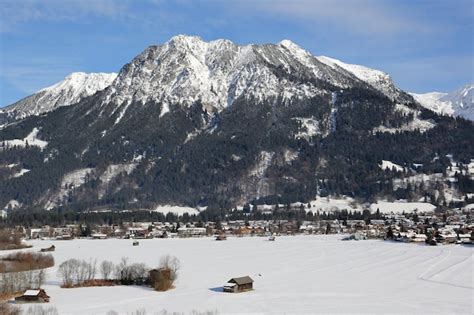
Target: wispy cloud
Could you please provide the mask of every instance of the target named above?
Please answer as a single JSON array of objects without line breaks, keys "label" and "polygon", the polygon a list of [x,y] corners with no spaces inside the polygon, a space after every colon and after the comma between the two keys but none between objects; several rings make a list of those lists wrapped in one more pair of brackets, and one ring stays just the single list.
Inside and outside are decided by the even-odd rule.
[{"label": "wispy cloud", "polygon": [[14,0],[2,0],[0,11],[0,32],[3,33],[14,31],[16,27],[26,22],[39,21],[78,21],[87,17],[92,16],[112,18],[120,18],[128,16],[130,1],[128,0],[117,1],[113,0],[24,0],[20,1]]},{"label": "wispy cloud", "polygon": [[326,27],[339,28],[350,33],[356,33],[368,35],[388,35],[401,33],[407,31],[424,32],[429,31],[430,27],[414,19],[410,19],[408,10],[403,10],[400,5],[394,6],[391,1],[375,0],[296,0],[292,1],[276,0],[269,0],[253,1],[243,0],[237,2],[240,7],[246,10],[255,10],[266,13],[272,14],[279,17],[286,17],[306,22],[326,25]]},{"label": "wispy cloud", "polygon": [[21,60],[13,58],[7,63],[3,61],[1,65],[0,77],[18,90],[22,92],[26,95],[34,93],[40,89],[58,82],[58,78],[63,78],[73,70],[80,71],[79,63],[72,59],[68,58],[64,60],[58,60],[58,58],[38,57],[37,58],[21,59]]},{"label": "wispy cloud", "polygon": [[[386,69],[400,86],[403,89],[414,92],[426,92],[434,90],[432,86],[444,86],[444,89],[436,89],[445,92],[449,92],[467,83],[474,83],[474,77],[472,74],[474,70],[474,61],[471,54],[458,54],[454,55],[433,57],[421,57],[386,63]],[[420,74],[422,74],[422,80],[420,80]]]}]

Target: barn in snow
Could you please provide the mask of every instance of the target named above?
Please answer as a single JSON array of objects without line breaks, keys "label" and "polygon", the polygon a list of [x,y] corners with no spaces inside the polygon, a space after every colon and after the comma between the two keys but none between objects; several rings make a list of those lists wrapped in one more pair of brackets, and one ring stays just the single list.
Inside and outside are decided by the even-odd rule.
[{"label": "barn in snow", "polygon": [[235,293],[253,290],[253,279],[248,276],[244,276],[244,277],[233,278],[231,279],[225,284],[223,288],[224,292],[228,292]]},{"label": "barn in snow", "polygon": [[18,303],[48,303],[50,298],[43,289],[39,289],[35,290],[27,290],[22,294],[24,295],[15,298],[15,302]]}]

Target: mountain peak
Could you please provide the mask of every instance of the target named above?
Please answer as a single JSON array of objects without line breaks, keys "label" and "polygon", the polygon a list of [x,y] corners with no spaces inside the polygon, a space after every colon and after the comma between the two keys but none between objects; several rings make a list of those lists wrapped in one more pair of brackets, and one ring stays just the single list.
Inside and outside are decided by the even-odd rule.
[{"label": "mountain peak", "polygon": [[415,99],[418,102],[423,106],[437,113],[461,117],[474,121],[474,84],[470,83],[450,93],[436,92],[432,92],[419,94],[415,93],[410,93]]},{"label": "mountain peak", "polygon": [[234,100],[242,96],[251,97],[262,100],[281,95],[283,90],[287,89],[285,96],[308,95],[317,95],[316,88],[312,87],[303,88],[289,85],[295,85],[289,81],[286,85],[280,84],[269,66],[277,66],[284,62],[286,70],[290,68],[289,63],[299,63],[293,55],[283,51],[276,46],[254,45],[238,46],[228,40],[220,39],[207,42],[196,36],[177,35],[164,44],[144,52],[138,56],[120,71],[118,78],[105,97],[103,104],[113,103],[114,108],[121,104],[126,104],[120,111],[118,121],[122,118],[130,103],[135,102],[145,103],[150,100],[172,104],[179,104],[188,106],[198,101],[210,112],[218,111],[232,104]]},{"label": "mountain peak", "polygon": [[288,39],[283,39],[285,40],[280,41],[278,44],[285,47],[290,48],[294,48],[301,49],[301,47],[292,41]]},{"label": "mountain peak", "polygon": [[179,34],[172,37],[165,43],[170,44],[186,44],[199,42],[203,42],[202,38],[198,36],[192,35]]},{"label": "mountain peak", "polygon": [[[290,40],[283,40],[275,45],[237,45],[229,40],[221,39],[206,42],[198,36],[178,35],[173,37],[163,45],[151,46],[122,68],[117,78],[102,100],[101,105],[111,104],[113,113],[118,112],[117,123],[123,118],[131,103],[145,103],[151,101],[169,104],[188,106],[199,101],[208,112],[219,111],[229,106],[240,97],[250,98],[261,101],[279,98],[288,103],[293,99],[301,99],[331,93],[322,87],[311,83],[286,80],[277,71],[284,71],[288,76],[297,75],[325,81],[341,89],[348,87],[357,79],[371,81],[368,83],[394,98],[397,91],[387,74],[379,71],[353,65],[347,65],[358,70],[355,75],[345,67],[335,67],[333,62],[320,60]],[[374,77],[369,75],[364,76],[357,75],[362,69],[370,70],[368,74],[378,74]]]},{"label": "mountain peak", "polygon": [[27,117],[33,115],[39,115],[53,110],[59,107],[75,104],[85,97],[90,96],[99,91],[104,89],[110,85],[116,77],[117,73],[95,73],[73,72],[68,75],[61,81],[55,84],[42,89],[35,93],[17,102],[2,109],[2,112],[11,115],[13,120]]}]

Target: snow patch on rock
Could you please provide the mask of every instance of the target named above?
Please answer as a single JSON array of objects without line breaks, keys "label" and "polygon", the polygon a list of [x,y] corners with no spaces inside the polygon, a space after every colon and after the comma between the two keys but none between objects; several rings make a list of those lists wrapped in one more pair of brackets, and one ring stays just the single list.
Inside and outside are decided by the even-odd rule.
[{"label": "snow patch on rock", "polygon": [[386,170],[386,169],[390,170],[394,169],[397,171],[403,172],[405,168],[401,166],[390,161],[384,160],[382,160],[382,162],[379,166],[381,169]]},{"label": "snow patch on rock", "polygon": [[109,165],[99,178],[101,182],[100,186],[98,191],[99,199],[103,197],[110,182],[121,173],[124,173],[128,175],[132,173],[138,165],[136,162],[131,162],[133,163],[115,164]]},{"label": "snow patch on rock", "polygon": [[16,173],[11,177],[16,178],[17,178],[22,176],[27,173],[31,171],[28,169],[22,169]]},{"label": "snow patch on rock", "polygon": [[312,137],[316,135],[321,134],[321,129],[320,131],[319,123],[316,119],[312,118],[293,118],[293,119],[298,121],[301,125],[301,127],[297,134],[294,136],[298,139],[304,139],[308,141]]},{"label": "snow patch on rock", "polygon": [[254,176],[259,178],[263,177],[267,169],[271,164],[274,154],[274,152],[261,151],[256,164],[250,171],[250,176]]},{"label": "snow patch on rock", "polygon": [[61,205],[67,196],[77,188],[83,185],[86,180],[88,175],[92,173],[96,169],[92,168],[85,168],[81,169],[77,169],[64,175],[61,181],[59,189],[46,203],[45,207],[48,211],[55,207]]},{"label": "snow patch on rock", "polygon": [[165,215],[169,213],[170,213],[174,214],[178,216],[182,216],[184,213],[188,213],[190,215],[195,215],[199,214],[199,210],[195,208],[183,206],[162,205],[158,205],[153,211],[159,212],[164,214]]},{"label": "snow patch on rock", "polygon": [[413,131],[418,130],[423,133],[430,129],[434,128],[437,125],[431,120],[424,120],[420,118],[421,111],[413,109],[401,104],[396,104],[395,110],[400,112],[406,115],[410,113],[413,114],[413,119],[400,127],[395,127],[379,126],[374,129],[375,132],[385,132],[394,133],[402,131]]},{"label": "snow patch on rock", "polygon": [[[321,197],[316,199],[309,202],[311,208],[305,208],[306,212],[312,211],[310,212],[316,213],[317,211],[322,212],[331,212],[343,210],[354,211],[362,211],[363,207],[354,200],[353,198],[345,196],[341,197],[333,197],[330,196],[326,197]],[[306,206],[309,203],[302,203]]]},{"label": "snow patch on rock", "polygon": [[419,212],[424,212],[428,213],[433,212],[437,207],[429,203],[415,202],[396,201],[392,202],[386,201],[380,201],[380,199],[377,203],[371,204],[370,208],[371,212],[376,212],[378,208],[381,213],[404,213],[402,212],[409,213],[413,212],[416,210]]},{"label": "snow patch on rock", "polygon": [[40,139],[39,140],[38,135],[39,129],[35,127],[26,137],[22,139],[4,140],[4,141],[0,143],[2,149],[3,148],[4,149],[17,146],[17,147],[36,146],[40,148],[40,149],[44,149],[48,144],[48,142]]},{"label": "snow patch on rock", "polygon": [[11,200],[7,203],[3,209],[3,210],[16,209],[21,207],[21,203],[14,199]]}]

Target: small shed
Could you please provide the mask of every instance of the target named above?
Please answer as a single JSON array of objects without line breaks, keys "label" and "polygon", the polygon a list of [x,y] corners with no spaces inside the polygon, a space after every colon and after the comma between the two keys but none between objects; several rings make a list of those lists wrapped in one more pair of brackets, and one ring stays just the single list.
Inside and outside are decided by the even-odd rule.
[{"label": "small shed", "polygon": [[27,290],[22,294],[24,295],[15,298],[15,302],[18,303],[48,303],[50,298],[46,293],[44,289],[38,289],[36,290]]},{"label": "small shed", "polygon": [[221,235],[216,236],[215,240],[220,241],[227,240],[227,236],[223,233],[219,234]]},{"label": "small shed", "polygon": [[51,245],[50,247],[45,248],[41,248],[40,251],[43,252],[51,252],[55,251],[55,245]]},{"label": "small shed", "polygon": [[239,277],[230,279],[224,286],[223,288],[224,292],[228,292],[233,293],[243,292],[253,290],[253,279],[248,276],[243,276],[245,277]]}]

